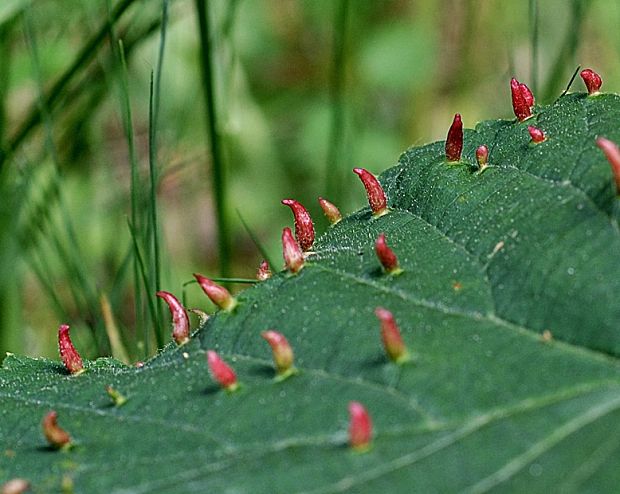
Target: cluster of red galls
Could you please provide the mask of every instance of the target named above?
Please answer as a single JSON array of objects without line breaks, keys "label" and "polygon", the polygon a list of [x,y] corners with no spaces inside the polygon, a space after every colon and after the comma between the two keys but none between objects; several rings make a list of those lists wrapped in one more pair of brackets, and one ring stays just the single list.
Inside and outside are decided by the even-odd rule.
[{"label": "cluster of red galls", "polygon": [[[315,236],[313,221],[305,207],[296,200],[286,199],[281,202],[290,207],[294,215],[295,238],[290,228],[284,228],[282,234],[283,255],[286,269],[292,274],[299,273],[310,255]],[[392,313],[384,308],[379,307],[374,311],[380,322],[381,337],[386,354],[392,362],[403,363],[411,358]],[[296,373],[293,350],[284,335],[273,329],[260,333],[272,350],[277,379],[282,380]],[[349,405],[350,422],[349,429],[349,442],[352,448],[362,451],[369,449],[372,433],[372,424],[368,412],[361,403],[353,401]],[[156,294],[168,304],[172,318],[172,337],[180,346],[190,339],[190,325],[187,311],[174,295],[165,291],[160,291]],[[379,217],[389,212],[386,196],[377,178],[362,167],[354,170],[364,185],[373,217]],[[210,373],[222,388],[230,392],[237,390],[239,385],[235,371],[213,350],[208,350],[206,354]],[[534,96],[527,86],[513,78],[511,82],[512,104],[517,119],[521,122],[533,117]],[[237,306],[237,301],[226,288],[199,274],[194,274],[195,279],[206,294],[220,309],[230,312]],[[58,332],[60,355],[67,370],[74,375],[84,371],[82,359],[71,342],[68,325],[61,325]],[[445,147],[446,160],[450,162],[460,162],[463,145],[463,128],[460,114],[455,114],[453,122],[448,132]],[[385,234],[381,233],[375,241],[375,253],[385,273],[398,276],[402,271],[396,255],[387,244]],[[70,445],[70,436],[56,423],[56,412],[51,411],[43,419],[44,434],[51,445],[58,448]],[[616,144],[600,136],[596,141],[612,166],[617,191],[620,195],[620,150]],[[597,95],[602,84],[600,76],[590,69],[585,69],[580,74],[590,95]],[[319,205],[333,226],[343,218],[336,206],[320,196]],[[488,166],[488,146],[482,145],[476,149],[476,158],[481,170]],[[527,126],[533,144],[542,143],[547,137],[542,130],[534,126]],[[257,278],[262,281],[271,277],[271,271],[266,261],[262,261],[257,273]]]}]

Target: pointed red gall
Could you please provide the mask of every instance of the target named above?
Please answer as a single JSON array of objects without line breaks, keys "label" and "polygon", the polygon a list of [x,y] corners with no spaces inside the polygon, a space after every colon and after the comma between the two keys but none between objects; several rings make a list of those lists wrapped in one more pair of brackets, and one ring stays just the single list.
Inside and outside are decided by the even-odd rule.
[{"label": "pointed red gall", "polygon": [[207,350],[207,356],[208,364],[210,372],[213,378],[221,387],[230,392],[237,390],[239,386],[238,384],[236,375],[232,368],[225,363],[216,352],[212,350]]},{"label": "pointed red gall", "polygon": [[385,271],[390,274],[399,274],[403,271],[399,266],[398,260],[395,254],[387,244],[385,234],[381,233],[378,237],[375,243],[375,251],[377,256]]},{"label": "pointed red gall", "polygon": [[534,98],[533,94],[527,85],[523,83],[519,83],[519,87],[524,100],[529,107],[532,107],[534,104]]},{"label": "pointed red gall", "polygon": [[70,328],[69,325],[61,324],[58,330],[58,340],[60,356],[67,370],[71,374],[78,374],[84,372],[83,362],[79,354],[72,343],[69,332]]},{"label": "pointed red gall", "polygon": [[334,204],[327,200],[319,196],[318,201],[326,217],[332,226],[336,224],[343,218],[339,210]]},{"label": "pointed red gall", "polygon": [[366,190],[368,201],[374,216],[378,217],[388,213],[387,200],[384,191],[379,182],[373,174],[362,168],[354,168],[353,170],[360,178]]},{"label": "pointed red gall", "polygon": [[0,486],[0,490],[1,494],[23,494],[30,491],[31,485],[28,481],[22,478],[14,478],[9,480]]},{"label": "pointed red gall", "polygon": [[261,332],[261,335],[269,344],[272,350],[273,358],[278,376],[283,377],[287,377],[294,372],[293,364],[294,358],[294,354],[292,349],[286,338],[281,333],[271,330]]},{"label": "pointed red gall", "polygon": [[488,156],[489,152],[487,146],[485,145],[480,145],[476,150],[476,158],[479,165],[480,169],[484,169],[488,164]]},{"label": "pointed red gall", "polygon": [[372,437],[372,421],[366,409],[361,403],[354,401],[349,403],[348,409],[350,417],[349,430],[349,443],[351,448],[358,452],[365,452],[369,450]]},{"label": "pointed red gall", "polygon": [[233,297],[227,289],[207,278],[199,274],[193,274],[198,283],[205,293],[215,305],[228,312],[232,311],[236,307],[237,303],[236,299]]},{"label": "pointed red gall", "polygon": [[614,177],[616,189],[616,193],[620,196],[620,150],[616,144],[612,141],[603,137],[599,137],[596,141],[598,147],[602,150],[611,166]]},{"label": "pointed red gall", "polygon": [[309,250],[314,242],[315,236],[314,226],[311,218],[308,212],[302,204],[295,200],[289,199],[285,199],[281,201],[281,203],[290,207],[294,215],[295,231],[296,238],[301,248],[304,252]]},{"label": "pointed red gall", "polygon": [[71,439],[69,434],[57,424],[57,411],[49,411],[44,417],[42,421],[42,426],[43,432],[50,446],[58,449],[69,446],[71,443]]},{"label": "pointed red gall", "polygon": [[390,359],[391,360],[397,363],[402,363],[409,360],[409,353],[404,343],[399,329],[391,312],[383,308],[379,307],[375,309],[375,314],[380,321],[381,331],[381,336],[385,351]]},{"label": "pointed red gall", "polygon": [[256,275],[257,280],[262,281],[269,279],[272,275],[268,262],[264,259],[260,264],[258,269]]},{"label": "pointed red gall", "polygon": [[303,268],[305,263],[303,253],[297,242],[294,238],[289,227],[284,227],[282,234],[283,256],[285,263],[285,268],[294,274],[298,273]]},{"label": "pointed red gall", "polygon": [[536,144],[540,143],[546,140],[546,136],[544,132],[540,129],[534,126],[528,126],[528,131],[531,137],[531,141]]},{"label": "pointed red gall", "polygon": [[159,291],[155,294],[164,300],[168,305],[172,319],[172,337],[179,346],[189,341],[190,331],[190,327],[189,318],[187,312],[179,300],[175,296],[168,292],[164,291]]},{"label": "pointed red gall", "polygon": [[519,121],[523,121],[532,116],[531,108],[534,103],[534,98],[528,87],[524,84],[519,83],[514,77],[511,81],[512,106],[515,114]]},{"label": "pointed red gall", "polygon": [[461,115],[457,113],[454,117],[453,121],[448,132],[445,144],[445,148],[446,160],[455,162],[460,160],[463,146],[463,127],[461,117]]},{"label": "pointed red gall", "polygon": [[597,73],[591,69],[585,69],[581,71],[580,75],[584,82],[587,88],[589,95],[593,95],[598,94],[599,90],[602,85],[602,80],[598,73]]}]

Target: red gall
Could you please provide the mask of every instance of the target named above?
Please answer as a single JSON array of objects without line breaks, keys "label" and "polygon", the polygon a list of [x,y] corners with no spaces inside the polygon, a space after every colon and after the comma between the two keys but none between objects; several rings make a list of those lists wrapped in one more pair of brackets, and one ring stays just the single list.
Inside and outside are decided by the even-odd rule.
[{"label": "red gall", "polygon": [[365,187],[367,194],[368,201],[374,216],[377,217],[388,213],[387,200],[384,191],[379,182],[373,174],[362,168],[354,168],[353,172],[357,174]]},{"label": "red gall", "polygon": [[172,319],[172,337],[179,346],[189,341],[190,331],[190,327],[189,318],[187,312],[179,300],[171,293],[164,291],[159,291],[155,294],[165,301],[169,308]]},{"label": "red gall", "polygon": [[336,224],[343,218],[339,210],[334,204],[327,200],[319,196],[318,201],[326,217],[332,226]]},{"label": "red gall", "polygon": [[70,374],[77,375],[84,372],[83,362],[79,354],[72,343],[69,333],[70,329],[69,325],[61,324],[58,330],[58,340],[60,356],[67,370]]},{"label": "red gall", "polygon": [[268,279],[272,276],[272,273],[268,263],[266,260],[262,260],[257,271],[256,276],[257,280],[262,281],[264,281]]},{"label": "red gall", "polygon": [[212,302],[221,309],[230,312],[237,306],[237,301],[226,288],[199,274],[193,274],[193,275],[202,289]]},{"label": "red gall", "polygon": [[511,82],[512,105],[514,112],[519,121],[523,121],[531,117],[532,113],[531,109],[534,104],[534,99],[533,95],[527,86],[521,83],[516,79],[512,77]]},{"label": "red gall", "polygon": [[236,375],[232,368],[225,363],[216,352],[212,350],[207,350],[207,359],[210,372],[214,380],[217,381],[220,386],[227,391],[232,392],[238,389],[239,386]]},{"label": "red gall", "polygon": [[0,494],[23,494],[30,491],[31,485],[28,481],[22,478],[14,478],[4,483],[0,488]]},{"label": "red gall", "polygon": [[488,149],[486,145],[480,145],[476,150],[476,157],[480,170],[483,170],[488,164],[488,157],[489,153]]},{"label": "red gall", "polygon": [[447,161],[455,162],[460,161],[463,147],[463,127],[461,118],[461,114],[456,113],[448,132],[445,144],[445,153]]},{"label": "red gall", "polygon": [[297,274],[304,266],[305,261],[303,253],[297,242],[294,238],[289,227],[284,227],[282,234],[283,257],[285,264],[285,268],[293,274]]},{"label": "red gall", "polygon": [[43,432],[50,446],[56,449],[65,448],[69,447],[71,444],[71,439],[69,434],[57,424],[57,411],[49,411],[44,417],[42,421],[42,426]]},{"label": "red gall", "polygon": [[599,74],[591,69],[585,69],[581,71],[580,75],[584,82],[587,88],[589,95],[595,95],[599,93],[600,88],[602,85],[602,80]]},{"label": "red gall", "polygon": [[294,215],[295,233],[296,238],[301,248],[304,252],[309,250],[311,248],[315,238],[314,226],[311,218],[308,212],[302,204],[295,200],[289,199],[285,199],[281,201],[281,203],[290,207]]},{"label": "red gall", "polygon": [[369,450],[372,437],[372,421],[366,409],[361,403],[354,401],[349,403],[348,408],[350,417],[349,430],[349,444],[352,449],[358,452],[365,452]]},{"label": "red gall", "polygon": [[544,132],[540,129],[534,126],[528,126],[528,131],[531,137],[531,141],[536,144],[540,143],[546,140],[546,136]]},{"label": "red gall", "polygon": [[379,307],[375,309],[375,314],[380,322],[382,342],[387,355],[393,362],[400,363],[407,362],[410,358],[409,353],[404,343],[399,329],[391,312],[383,308]]},{"label": "red gall", "polygon": [[377,256],[385,271],[389,274],[395,275],[399,274],[403,271],[399,266],[398,260],[395,254],[387,244],[385,233],[380,233],[375,243],[375,251]]},{"label": "red gall", "polygon": [[261,332],[261,335],[271,347],[277,374],[279,379],[283,379],[289,376],[295,372],[293,365],[294,359],[294,354],[292,348],[283,334],[273,330],[270,330]]},{"label": "red gall", "polygon": [[603,137],[599,137],[596,141],[597,145],[604,153],[611,167],[615,182],[616,192],[620,197],[620,150],[616,144],[612,141]]}]

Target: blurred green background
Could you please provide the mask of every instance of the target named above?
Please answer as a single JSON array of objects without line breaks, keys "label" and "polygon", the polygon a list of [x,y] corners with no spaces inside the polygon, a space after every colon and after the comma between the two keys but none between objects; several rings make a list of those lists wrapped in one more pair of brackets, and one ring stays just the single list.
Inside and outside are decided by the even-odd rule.
[{"label": "blurred green background", "polygon": [[[172,291],[189,305],[212,309],[195,283],[184,286],[194,271],[209,276],[252,278],[262,257],[252,235],[280,269],[280,234],[283,226],[292,224],[291,212],[279,202],[286,197],[298,199],[312,212],[319,232],[326,226],[315,198],[322,194],[347,213],[365,205],[364,191],[350,170],[359,165],[377,173],[392,165],[405,148],[443,138],[455,112],[460,112],[468,128],[487,118],[512,118],[508,80],[514,75],[533,89],[539,103],[550,103],[563,91],[578,65],[595,68],[603,77],[605,91],[620,88],[620,3],[615,0],[478,0],[2,0],[0,8],[0,351],[55,356],[57,324],[69,322],[76,345],[89,357],[112,354],[128,362],[147,357],[168,340],[168,311],[153,297],[157,288]],[[578,78],[572,90],[584,90]],[[235,291],[244,285],[228,284]]]}]

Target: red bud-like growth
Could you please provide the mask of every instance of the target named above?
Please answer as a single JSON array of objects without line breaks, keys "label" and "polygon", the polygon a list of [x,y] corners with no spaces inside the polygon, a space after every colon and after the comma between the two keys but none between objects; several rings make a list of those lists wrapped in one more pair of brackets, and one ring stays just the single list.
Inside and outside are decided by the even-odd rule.
[{"label": "red bud-like growth", "polygon": [[445,144],[445,149],[446,159],[449,161],[460,161],[463,145],[463,129],[461,115],[457,113],[454,117],[453,121],[448,132]]},{"label": "red bud-like growth", "polygon": [[339,222],[343,218],[338,208],[334,204],[327,200],[319,196],[318,201],[322,209],[330,224],[334,225]]},{"label": "red bud-like growth", "polygon": [[587,88],[589,95],[593,95],[598,93],[602,84],[602,80],[598,73],[595,72],[591,69],[585,69],[581,71],[580,75],[584,82]]},{"label": "red bud-like growth", "polygon": [[43,433],[51,447],[58,449],[71,444],[71,439],[69,434],[57,424],[57,411],[49,411],[44,417],[42,421],[42,425]]},{"label": "red bud-like growth", "polygon": [[283,376],[290,373],[293,368],[294,355],[291,347],[284,335],[276,331],[269,330],[261,333],[261,335],[269,344],[272,350],[274,361],[278,375]]},{"label": "red bud-like growth", "polygon": [[217,381],[220,386],[226,390],[232,392],[239,388],[236,375],[232,368],[225,363],[216,352],[212,350],[207,350],[207,359],[210,372],[214,380]]},{"label": "red bud-like growth", "polygon": [[488,164],[488,157],[489,153],[488,149],[486,145],[480,145],[476,150],[476,157],[478,164],[480,168],[481,169],[485,168]]},{"label": "red bud-like growth", "polygon": [[381,330],[381,337],[386,352],[391,361],[398,363],[406,362],[409,358],[409,353],[404,343],[399,329],[391,312],[383,308],[379,307],[375,309],[375,313],[380,322]]},{"label": "red bud-like growth", "polygon": [[282,234],[283,256],[285,263],[285,268],[294,274],[298,273],[304,266],[304,262],[305,262],[302,250],[293,236],[289,227],[284,227]]},{"label": "red bud-like growth", "polygon": [[227,289],[207,278],[199,274],[195,274],[193,275],[205,293],[215,305],[224,310],[230,312],[236,307],[237,303],[236,299],[233,297]]},{"label": "red bud-like growth", "polygon": [[528,126],[528,131],[531,137],[532,142],[537,144],[543,142],[546,138],[546,136],[544,132],[540,129],[536,127],[532,126]]},{"label": "red bud-like growth", "polygon": [[82,359],[72,343],[69,332],[70,328],[69,325],[61,324],[58,330],[58,340],[60,356],[67,370],[71,374],[78,374],[84,371]]},{"label": "red bud-like growth", "polygon": [[620,196],[620,150],[616,144],[612,141],[603,137],[599,137],[596,142],[599,148],[602,150],[611,166],[614,177],[616,189],[616,193]]},{"label": "red bud-like growth", "polygon": [[349,403],[348,409],[350,417],[349,430],[349,443],[351,448],[359,452],[364,452],[369,450],[372,436],[372,421],[366,409],[361,403],[354,401]]},{"label": "red bud-like growth", "polygon": [[366,170],[362,168],[355,168],[353,170],[360,178],[366,190],[369,204],[374,216],[380,216],[385,214],[388,212],[387,201],[384,191],[376,177]]},{"label": "red bud-like growth", "polygon": [[260,264],[258,269],[256,275],[257,280],[262,281],[264,281],[268,279],[272,276],[272,273],[268,263],[266,260],[262,260]]},{"label": "red bud-like growth", "polygon": [[534,99],[533,95],[527,86],[521,83],[514,78],[511,78],[511,89],[513,110],[519,121],[523,121],[532,116],[531,108],[534,104]]},{"label": "red bud-like growth", "polygon": [[294,215],[295,231],[296,238],[302,250],[307,252],[311,247],[315,238],[314,226],[311,218],[308,212],[302,204],[295,200],[289,199],[285,199],[281,201],[281,203],[290,207]]},{"label": "red bud-like growth", "polygon": [[398,260],[392,249],[387,244],[385,234],[381,233],[378,237],[375,243],[375,251],[377,256],[385,271],[390,274],[398,274],[403,271],[399,266]]},{"label": "red bud-like growth", "polygon": [[168,292],[164,291],[159,291],[155,294],[164,300],[168,304],[172,319],[172,335],[175,342],[180,345],[189,341],[190,331],[190,326],[188,314],[182,304],[175,296]]}]

